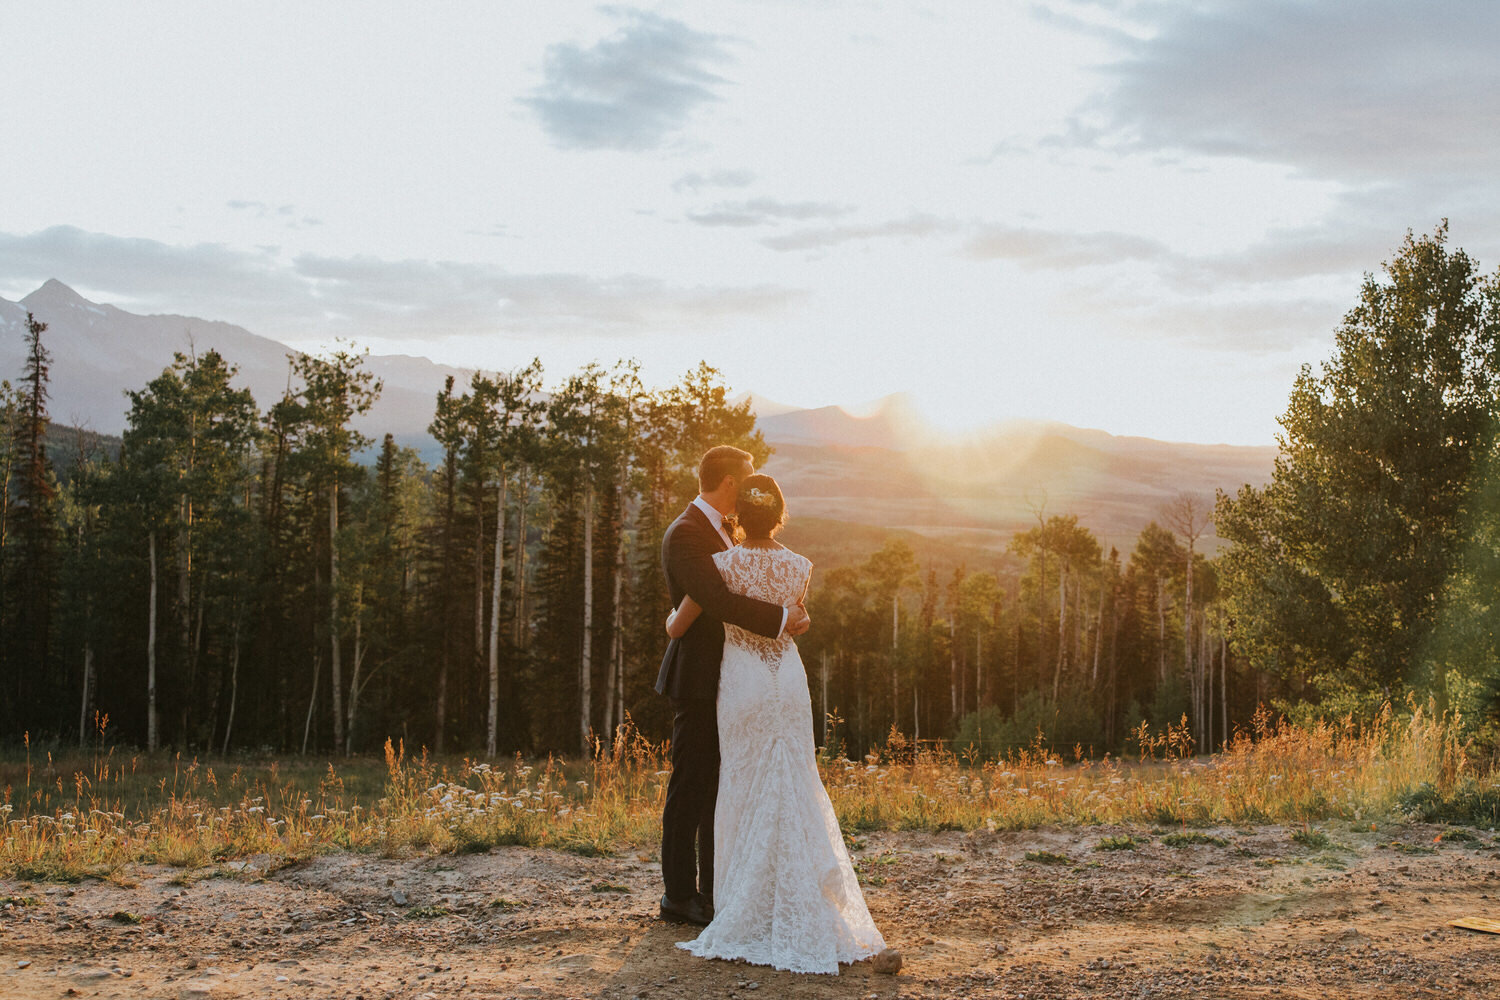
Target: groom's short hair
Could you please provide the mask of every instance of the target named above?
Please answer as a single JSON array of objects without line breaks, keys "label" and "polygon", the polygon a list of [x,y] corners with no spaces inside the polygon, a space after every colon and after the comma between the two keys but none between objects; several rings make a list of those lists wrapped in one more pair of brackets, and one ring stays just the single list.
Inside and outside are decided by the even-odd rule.
[{"label": "groom's short hair", "polygon": [[737,447],[722,445],[709,449],[701,459],[698,472],[700,490],[705,493],[709,493],[717,489],[727,475],[738,475],[747,463],[753,468],[754,460],[751,454]]}]

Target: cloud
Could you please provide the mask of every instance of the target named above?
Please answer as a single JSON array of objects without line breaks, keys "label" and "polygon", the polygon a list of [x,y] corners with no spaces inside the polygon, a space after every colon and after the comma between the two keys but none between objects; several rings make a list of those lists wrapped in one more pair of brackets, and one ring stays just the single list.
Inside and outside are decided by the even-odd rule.
[{"label": "cloud", "polygon": [[906,218],[865,225],[848,225],[806,229],[764,239],[760,242],[768,248],[779,251],[811,250],[827,248],[848,242],[898,238],[925,237],[951,232],[957,227],[951,221],[927,215],[914,215]]},{"label": "cloud", "polygon": [[628,336],[648,331],[701,330],[705,325],[749,315],[778,315],[803,294],[800,290],[767,284],[733,287],[675,287],[653,277],[630,274],[601,276],[567,273],[516,273],[485,263],[300,255],[288,261],[274,248],[243,250],[216,244],[182,246],[56,227],[28,235],[0,234],[0,286],[28,290],[53,276],[88,293],[91,298],[110,300],[133,309],[181,312],[235,322],[274,337],[340,336],[417,339],[455,334],[542,333],[559,336]]},{"label": "cloud", "polygon": [[287,229],[296,229],[323,225],[322,219],[305,215],[298,218],[292,218],[297,214],[296,205],[284,204],[274,208],[266,203],[258,201],[234,199],[226,202],[226,206],[234,211],[252,213],[255,218],[270,219],[284,223]]},{"label": "cloud", "polygon": [[1169,252],[1165,245],[1150,239],[1112,232],[1092,233],[1066,233],[1000,225],[988,225],[982,227],[965,245],[963,254],[977,260],[1009,260],[1030,268],[1063,269],[1113,264],[1133,260],[1154,260],[1166,257]]},{"label": "cloud", "polygon": [[785,220],[802,220],[839,217],[852,211],[852,207],[828,202],[785,202],[764,198],[758,198],[745,201],[720,203],[705,211],[689,212],[687,217],[693,222],[706,226],[744,227],[776,223]]},{"label": "cloud", "polygon": [[717,170],[709,173],[691,172],[680,177],[672,183],[671,188],[674,192],[684,192],[695,193],[704,188],[744,188],[754,181],[756,175],[746,170]]},{"label": "cloud", "polygon": [[698,32],[678,21],[639,11],[613,10],[626,23],[611,35],[586,48],[566,42],[548,47],[544,59],[542,84],[520,102],[535,111],[544,129],[558,147],[577,149],[645,150],[659,147],[684,127],[697,107],[719,100],[716,90],[725,81],[707,67],[729,60],[724,37]]},{"label": "cloud", "polygon": [[1136,290],[1085,284],[1072,286],[1063,307],[1104,329],[1111,329],[1170,351],[1168,344],[1254,356],[1282,354],[1298,350],[1313,341],[1323,341],[1340,320],[1347,306],[1326,298],[1308,297],[1271,299],[1249,298],[1211,300],[1146,295]]},{"label": "cloud", "polygon": [[1359,182],[1417,175],[1485,185],[1500,167],[1500,61],[1494,56],[1494,39],[1500,36],[1500,5],[1447,0],[1415,4],[1399,0],[1370,0],[1357,6],[1268,0],[1226,0],[1214,3],[1149,7],[1160,19],[1149,39],[1120,42],[1126,56],[1105,70],[1115,85],[1096,108],[1112,138],[1156,149],[1177,149],[1296,165],[1312,174]]}]

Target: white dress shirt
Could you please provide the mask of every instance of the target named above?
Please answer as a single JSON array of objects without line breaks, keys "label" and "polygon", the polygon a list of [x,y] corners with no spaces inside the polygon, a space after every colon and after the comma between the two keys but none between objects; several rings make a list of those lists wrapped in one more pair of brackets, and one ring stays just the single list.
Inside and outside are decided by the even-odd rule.
[{"label": "white dress shirt", "polygon": [[727,548],[733,547],[734,543],[725,528],[723,515],[700,495],[694,498],[692,502],[708,519],[710,524],[715,528]]},{"label": "white dress shirt", "polygon": [[[692,504],[698,508],[707,518],[709,522],[716,530],[725,544],[726,548],[732,548],[734,544],[724,525],[723,515],[700,495],[693,499]],[[784,633],[789,617],[789,608],[784,607],[780,631]]]}]

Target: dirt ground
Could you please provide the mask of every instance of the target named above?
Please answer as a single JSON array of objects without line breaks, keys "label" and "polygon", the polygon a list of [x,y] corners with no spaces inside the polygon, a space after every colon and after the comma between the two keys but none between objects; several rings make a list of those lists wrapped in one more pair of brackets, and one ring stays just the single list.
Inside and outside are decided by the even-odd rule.
[{"label": "dirt ground", "polygon": [[[1490,997],[1500,995],[1500,936],[1450,928],[1447,921],[1468,915],[1500,919],[1500,844],[1491,832],[1471,831],[1476,840],[1434,842],[1443,828],[1413,825],[1352,832],[1346,824],[1325,824],[1326,847],[1294,843],[1289,828],[1213,829],[1227,844],[1168,845],[1161,830],[1090,827],[1005,833],[871,833],[858,841],[854,855],[876,923],[906,964],[894,978],[858,963],[832,978],[695,958],[673,947],[695,930],[654,920],[660,866],[644,855],[593,858],[522,848],[495,849],[488,854],[389,859],[342,853],[270,873],[241,861],[205,877],[167,868],[141,868],[116,881],[58,886],[0,881],[0,998],[100,997],[223,1000],[240,997],[445,998],[818,998],[1041,997],[1215,998]],[[1150,840],[1133,850],[1097,850],[1101,839],[1129,834]]]}]

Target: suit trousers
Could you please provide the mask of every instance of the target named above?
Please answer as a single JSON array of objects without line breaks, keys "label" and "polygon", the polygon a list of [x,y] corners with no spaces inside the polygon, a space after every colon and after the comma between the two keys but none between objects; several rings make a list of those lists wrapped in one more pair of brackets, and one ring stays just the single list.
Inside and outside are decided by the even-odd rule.
[{"label": "suit trousers", "polygon": [[672,771],[669,779],[662,819],[661,862],[666,895],[672,902],[684,902],[700,892],[709,901],[713,896],[713,869],[714,815],[718,788],[720,760],[716,705],[713,699],[673,699],[674,715],[671,752]]}]

